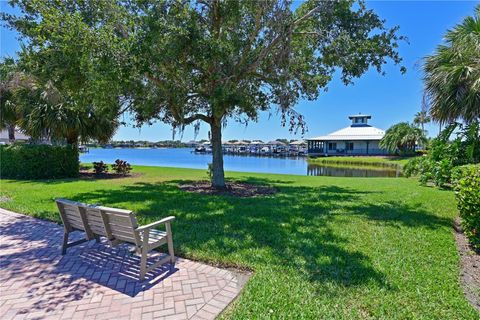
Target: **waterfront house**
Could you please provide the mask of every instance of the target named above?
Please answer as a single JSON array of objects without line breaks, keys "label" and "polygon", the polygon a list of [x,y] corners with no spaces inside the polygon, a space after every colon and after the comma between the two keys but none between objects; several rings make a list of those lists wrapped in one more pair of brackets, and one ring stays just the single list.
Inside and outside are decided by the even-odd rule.
[{"label": "waterfront house", "polygon": [[387,150],[380,148],[379,143],[385,134],[384,130],[371,126],[367,121],[371,119],[370,115],[359,114],[350,116],[351,125],[345,128],[336,131],[324,136],[307,139],[308,145],[308,154],[316,156],[341,155],[385,155],[389,154]]}]

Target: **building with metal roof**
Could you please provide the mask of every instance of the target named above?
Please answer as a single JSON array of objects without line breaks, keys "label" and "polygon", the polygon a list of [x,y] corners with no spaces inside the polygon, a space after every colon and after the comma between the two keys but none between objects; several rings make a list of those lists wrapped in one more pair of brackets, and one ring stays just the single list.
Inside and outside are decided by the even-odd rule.
[{"label": "building with metal roof", "polygon": [[372,117],[369,115],[360,114],[347,117],[352,121],[351,125],[345,128],[338,130],[327,135],[307,139],[308,145],[308,154],[321,156],[336,155],[385,155],[389,154],[387,150],[380,148],[379,143],[385,134],[384,130],[372,126],[367,122]]}]

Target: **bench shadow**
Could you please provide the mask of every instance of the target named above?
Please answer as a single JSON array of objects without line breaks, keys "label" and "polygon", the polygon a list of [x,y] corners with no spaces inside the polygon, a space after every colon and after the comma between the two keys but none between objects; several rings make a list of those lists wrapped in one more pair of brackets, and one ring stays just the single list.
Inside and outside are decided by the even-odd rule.
[{"label": "bench shadow", "polygon": [[[130,297],[134,297],[144,291],[148,290],[179,270],[173,265],[169,264],[158,267],[147,274],[145,281],[138,281],[140,258],[130,252],[129,245],[121,245],[114,247],[108,246],[104,238],[101,244],[93,241],[69,248],[65,256],[61,256],[61,244],[63,233],[63,227],[53,223],[32,218],[19,216],[13,222],[5,221],[0,221],[0,239],[2,239],[2,250],[0,254],[0,283],[17,280],[23,287],[28,286],[28,296],[31,304],[19,312],[20,314],[32,312],[32,308],[38,310],[52,311],[69,302],[83,299],[95,293],[103,292],[107,288]],[[73,232],[71,239],[76,240],[83,238],[83,232]],[[163,254],[159,253],[148,260],[150,265],[157,259],[162,258]]]}]

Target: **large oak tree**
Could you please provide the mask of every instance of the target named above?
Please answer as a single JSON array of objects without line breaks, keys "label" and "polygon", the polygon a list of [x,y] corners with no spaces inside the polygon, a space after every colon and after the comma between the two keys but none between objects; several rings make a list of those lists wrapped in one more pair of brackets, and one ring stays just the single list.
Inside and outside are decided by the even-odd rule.
[{"label": "large oak tree", "polygon": [[[382,74],[384,65],[389,59],[398,64],[401,60],[397,52],[398,41],[403,38],[397,35],[397,27],[387,28],[382,20],[361,1],[306,1],[300,4],[285,0],[224,0],[169,0],[63,1],[13,0],[25,11],[36,14],[18,19],[13,25],[19,29],[27,29],[60,13],[86,22],[82,32],[88,35],[101,35],[100,39],[108,39],[102,47],[94,36],[89,40],[94,44],[90,46],[83,35],[70,33],[68,41],[63,37],[62,42],[66,47],[77,46],[74,55],[82,54],[84,64],[94,58],[95,63],[86,65],[96,67],[90,75],[94,79],[104,79],[100,72],[113,73],[124,90],[117,90],[117,85],[106,94],[107,86],[103,80],[93,84],[88,80],[80,83],[88,89],[81,94],[110,97],[121,93],[139,124],[160,120],[180,129],[189,124],[207,123],[210,128],[213,157],[213,187],[225,187],[221,141],[223,128],[232,120],[242,121],[257,120],[260,112],[278,108],[282,115],[282,123],[293,130],[305,128],[305,119],[293,109],[300,99],[315,100],[336,75],[347,85],[372,67]],[[59,9],[46,15],[35,8],[48,1],[48,7]],[[47,30],[56,41],[56,26]],[[106,60],[98,59],[100,51],[105,53]],[[85,71],[69,68],[69,74]],[[33,31],[28,37],[38,38]],[[117,62],[112,69],[111,60]]]},{"label": "large oak tree", "polygon": [[372,11],[366,9],[363,2],[345,1],[306,1],[294,10],[291,1],[171,1],[155,2],[143,1],[137,32],[137,54],[140,74],[145,75],[134,98],[138,122],[157,118],[177,126],[183,126],[198,121],[206,122],[210,127],[213,156],[213,187],[225,187],[221,141],[223,128],[231,118],[242,121],[257,120],[259,113],[276,106],[282,113],[283,124],[295,129],[305,127],[304,119],[292,109],[299,99],[316,99],[321,91],[326,88],[337,71],[345,85],[351,83],[352,79],[360,76],[372,66],[380,72],[388,57],[398,64],[401,60],[396,51],[397,42],[402,38],[396,34],[397,28],[389,29],[384,26],[384,22]]}]

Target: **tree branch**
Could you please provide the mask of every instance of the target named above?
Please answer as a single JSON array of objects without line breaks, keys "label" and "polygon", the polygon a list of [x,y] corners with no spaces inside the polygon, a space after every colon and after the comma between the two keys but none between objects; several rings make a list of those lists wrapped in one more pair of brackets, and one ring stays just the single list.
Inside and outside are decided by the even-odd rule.
[{"label": "tree branch", "polygon": [[121,115],[129,109],[131,105],[131,103],[128,103],[127,105],[118,112],[117,111],[117,116],[120,116]]},{"label": "tree branch", "polygon": [[292,26],[294,27],[298,25],[300,23],[307,19],[319,10],[320,8],[321,7],[317,6],[308,12],[303,16],[294,21]]},{"label": "tree branch", "polygon": [[147,73],[145,73],[146,78],[153,82],[158,86],[162,85],[162,84],[166,83],[166,81],[159,79]]},{"label": "tree branch", "polygon": [[294,21],[291,26],[286,26],[286,28],[281,32],[270,42],[268,46],[264,47],[255,60],[245,71],[246,72],[250,71],[255,70],[262,61],[282,38],[285,34],[285,30],[293,32],[294,27],[298,26],[302,22],[310,17],[317,12],[321,7],[317,6],[311,10],[301,17]]},{"label": "tree branch", "polygon": [[195,121],[200,120],[201,120],[210,124],[211,124],[212,120],[211,118],[205,115],[201,114],[195,114],[191,116],[183,119],[182,122],[182,123],[187,125]]}]

